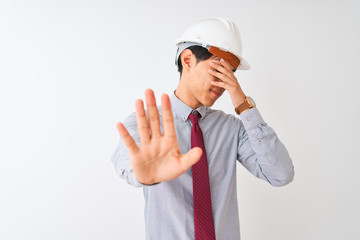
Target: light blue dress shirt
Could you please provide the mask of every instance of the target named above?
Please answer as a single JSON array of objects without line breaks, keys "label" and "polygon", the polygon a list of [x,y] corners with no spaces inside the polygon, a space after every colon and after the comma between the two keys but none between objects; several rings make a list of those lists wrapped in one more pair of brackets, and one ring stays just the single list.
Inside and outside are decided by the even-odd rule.
[{"label": "light blue dress shirt", "polygon": [[[286,148],[272,128],[264,121],[256,107],[248,110],[239,115],[241,119],[231,114],[227,114],[220,110],[216,110],[205,106],[196,109],[202,116],[199,120],[199,125],[202,130],[207,157],[211,190],[211,197],[215,231],[217,240],[240,240],[240,233],[237,198],[236,171],[236,160],[240,162],[250,173],[274,186],[282,186],[292,181],[294,176],[294,169],[292,161]],[[131,168],[128,151],[121,139],[112,157],[112,161],[118,175],[128,183],[136,187],[142,187],[145,199],[145,231],[147,240],[194,240],[193,195],[191,168],[184,174],[173,180],[150,186],[141,184],[136,178]],[[191,148],[191,130],[192,124],[188,116],[194,110],[179,100],[173,92],[170,97],[179,147],[182,154],[187,153]],[[127,117],[123,123],[138,145],[140,145],[140,139],[138,134],[135,111]],[[157,107],[161,117],[161,106]]]}]

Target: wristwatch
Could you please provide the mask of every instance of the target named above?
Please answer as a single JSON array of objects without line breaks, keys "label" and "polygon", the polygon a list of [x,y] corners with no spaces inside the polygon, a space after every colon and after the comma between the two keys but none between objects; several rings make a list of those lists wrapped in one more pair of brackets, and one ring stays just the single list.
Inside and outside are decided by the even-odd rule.
[{"label": "wristwatch", "polygon": [[254,108],[252,107],[256,107],[256,103],[255,102],[250,96],[246,96],[245,101],[237,107],[234,109],[237,114],[240,115],[244,110]]}]

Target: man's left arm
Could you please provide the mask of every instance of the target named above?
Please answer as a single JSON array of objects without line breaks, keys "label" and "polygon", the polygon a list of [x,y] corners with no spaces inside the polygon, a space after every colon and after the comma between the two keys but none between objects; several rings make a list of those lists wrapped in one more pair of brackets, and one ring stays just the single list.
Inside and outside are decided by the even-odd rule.
[{"label": "man's left arm", "polygon": [[[257,108],[253,107],[245,110],[240,113],[241,118],[239,131],[238,142],[239,142],[237,159],[254,175],[259,178],[266,180],[273,186],[282,186],[292,181],[294,176],[294,169],[292,161],[286,148],[280,140],[275,132],[262,118]],[[223,59],[219,60],[214,60],[210,61],[209,72],[211,75],[215,76],[217,80],[210,83],[213,85],[225,89],[230,95],[234,107],[236,108],[245,102],[246,97],[240,86],[238,81],[234,74],[236,69],[228,62]]]},{"label": "man's left arm", "polygon": [[274,130],[266,123],[264,121],[256,107],[254,107],[240,114],[241,119],[238,140],[239,143],[238,148],[238,154],[237,158],[242,165],[250,172],[254,175],[269,182],[272,186],[282,186],[291,182],[294,177],[294,167],[290,156],[286,148],[279,138]]}]

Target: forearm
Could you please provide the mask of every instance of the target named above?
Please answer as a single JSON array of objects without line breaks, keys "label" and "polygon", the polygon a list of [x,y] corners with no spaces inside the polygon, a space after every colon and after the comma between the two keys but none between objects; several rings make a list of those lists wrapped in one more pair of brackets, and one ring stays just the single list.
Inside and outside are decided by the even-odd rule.
[{"label": "forearm", "polygon": [[111,160],[115,168],[115,170],[118,176],[123,179],[129,184],[135,187],[141,187],[146,186],[146,185],[139,182],[136,177],[131,167],[129,156],[127,150],[121,142],[118,145],[111,158]]},{"label": "forearm", "polygon": [[[130,157],[129,152],[123,141],[120,136],[119,142],[113,154],[112,155],[111,160],[115,168],[116,172],[119,177],[123,179],[129,184],[136,187],[142,187],[146,185],[138,181],[135,174],[132,169],[130,161]],[[131,113],[124,121],[124,125],[134,139],[135,143],[139,145],[140,139],[137,131],[136,118],[135,113]]]},{"label": "forearm", "polygon": [[240,114],[244,128],[242,135],[242,145],[241,150],[242,158],[244,158],[243,164],[255,175],[268,181],[272,186],[282,186],[292,182],[294,175],[294,169],[292,161],[286,148],[280,140],[275,132],[262,118],[257,108],[253,108]]}]

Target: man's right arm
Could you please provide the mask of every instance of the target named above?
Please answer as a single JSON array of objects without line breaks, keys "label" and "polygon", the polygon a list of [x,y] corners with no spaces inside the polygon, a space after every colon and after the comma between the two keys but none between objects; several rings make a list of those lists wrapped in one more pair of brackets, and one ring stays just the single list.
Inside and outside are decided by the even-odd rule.
[{"label": "man's right arm", "polygon": [[[142,187],[147,185],[140,183],[137,179],[131,167],[130,158],[129,152],[121,137],[120,138],[119,142],[112,156],[111,160],[114,165],[117,174],[129,184],[135,187]],[[123,123],[126,128],[135,141],[138,146],[140,145],[140,139],[137,128],[136,115],[135,111],[127,117]]]}]

